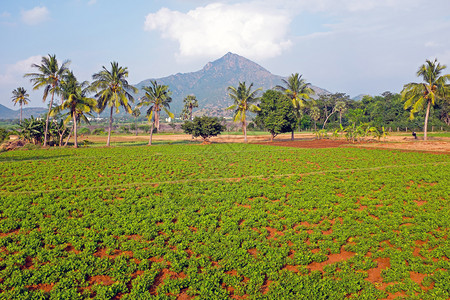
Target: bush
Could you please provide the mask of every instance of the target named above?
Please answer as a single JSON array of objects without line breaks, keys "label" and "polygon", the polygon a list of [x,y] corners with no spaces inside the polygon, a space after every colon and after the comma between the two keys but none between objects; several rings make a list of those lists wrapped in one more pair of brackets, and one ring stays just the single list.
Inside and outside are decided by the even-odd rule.
[{"label": "bush", "polygon": [[191,134],[195,137],[201,136],[205,141],[210,137],[215,136],[226,130],[225,126],[221,124],[219,118],[215,117],[201,116],[203,117],[196,117],[191,121],[186,121],[181,127],[186,134]]},{"label": "bush", "polygon": [[77,132],[80,134],[87,135],[91,134],[91,133],[90,129],[85,127],[86,128],[82,128]]},{"label": "bush", "polygon": [[9,136],[9,132],[6,130],[2,128],[0,128],[0,143],[1,143],[6,140]]},{"label": "bush", "polygon": [[149,133],[151,127],[149,126],[151,125],[141,125],[137,127],[145,133]]},{"label": "bush", "polygon": [[106,134],[105,130],[103,129],[105,128],[97,128],[93,130],[92,133],[94,135],[102,135]]}]

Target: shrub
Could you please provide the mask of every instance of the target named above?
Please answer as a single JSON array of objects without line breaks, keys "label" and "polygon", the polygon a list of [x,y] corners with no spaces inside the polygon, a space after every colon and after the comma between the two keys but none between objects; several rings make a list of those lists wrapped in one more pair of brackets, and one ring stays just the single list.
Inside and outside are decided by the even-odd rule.
[{"label": "shrub", "polygon": [[97,128],[93,130],[92,133],[94,135],[102,135],[106,134],[105,130],[103,129],[105,128]]},{"label": "shrub", "polygon": [[220,120],[216,117],[201,116],[203,117],[196,117],[191,121],[186,121],[181,127],[186,134],[191,134],[195,137],[201,136],[205,141],[210,137],[215,136],[226,130],[225,126],[221,124]]},{"label": "shrub", "polygon": [[91,133],[90,129],[85,127],[86,128],[82,128],[77,132],[80,134],[87,135],[91,134]]}]

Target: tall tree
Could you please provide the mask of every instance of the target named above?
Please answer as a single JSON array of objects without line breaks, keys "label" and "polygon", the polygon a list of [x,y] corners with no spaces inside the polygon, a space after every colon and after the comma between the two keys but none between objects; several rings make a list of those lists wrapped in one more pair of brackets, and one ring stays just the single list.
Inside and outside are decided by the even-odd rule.
[{"label": "tall tree", "polygon": [[116,113],[118,113],[120,107],[123,107],[127,113],[132,113],[132,109],[129,102],[134,102],[134,98],[129,91],[136,93],[139,91],[131,85],[129,85],[126,79],[129,75],[127,67],[120,67],[117,62],[111,62],[111,70],[108,70],[104,65],[101,71],[93,75],[93,79],[92,88],[96,90],[97,92],[95,96],[97,99],[97,104],[100,112],[104,110],[106,107],[110,107],[110,113],[108,133],[107,146],[110,146],[110,142],[114,108],[116,109]]},{"label": "tall tree", "polygon": [[141,99],[141,101],[138,105],[138,107],[146,106],[150,106],[147,112],[147,116],[148,120],[152,123],[151,127],[149,143],[148,145],[152,145],[152,137],[155,124],[158,132],[160,127],[160,112],[162,108],[169,116],[169,117],[174,118],[174,114],[169,111],[170,107],[170,104],[172,100],[171,96],[171,92],[168,85],[160,85],[155,81],[151,81],[151,86],[142,87],[146,94]]},{"label": "tall tree", "polygon": [[401,93],[402,99],[404,102],[404,108],[407,109],[411,108],[410,115],[410,119],[413,119],[416,113],[423,110],[426,105],[426,109],[424,125],[424,140],[427,140],[427,128],[429,115],[431,106],[435,105],[437,99],[441,99],[447,97],[450,92],[450,87],[447,83],[450,79],[450,74],[441,75],[442,71],[446,69],[446,65],[442,65],[435,59],[434,61],[426,60],[426,63],[421,66],[416,73],[417,77],[422,77],[423,81],[422,83],[409,83],[405,85]]},{"label": "tall tree", "polygon": [[29,93],[28,95],[26,89],[22,87],[19,87],[12,91],[13,96],[12,97],[12,102],[15,104],[13,105],[20,104],[20,125],[22,122],[22,109],[23,105],[28,105],[29,101]]},{"label": "tall tree", "polygon": [[132,112],[132,115],[135,119],[135,136],[137,136],[138,132],[137,122],[137,118],[141,115],[141,112],[139,107],[135,107]]},{"label": "tall tree", "polygon": [[319,121],[320,115],[320,110],[317,106],[313,106],[310,110],[310,116],[314,121],[314,128],[315,132],[317,130],[316,125],[318,119]]},{"label": "tall tree", "polygon": [[296,125],[296,117],[292,107],[293,106],[291,101],[283,92],[272,90],[267,90],[261,98],[261,101],[259,105],[260,110],[254,121],[259,126],[270,132],[271,136],[271,141],[279,134],[287,132],[292,132]]},{"label": "tall tree", "polygon": [[67,116],[64,121],[65,124],[72,120],[73,124],[74,140],[74,147],[78,149],[77,136],[77,123],[84,121],[89,124],[89,120],[86,115],[93,117],[91,112],[96,110],[97,101],[94,99],[87,96],[90,87],[87,81],[79,83],[76,79],[72,72],[70,72],[67,81],[63,83],[62,88],[63,94],[65,99],[63,103],[52,110],[51,115],[55,115],[67,109]]},{"label": "tall tree", "polygon": [[[292,101],[293,106],[298,119],[300,120],[303,109],[309,105],[309,101],[314,103],[314,100],[310,96],[316,93],[314,91],[311,87],[310,83],[308,83],[301,77],[303,76],[296,73],[291,75],[286,79],[282,79],[284,86],[276,85],[275,89],[279,90],[285,93]],[[294,136],[294,132],[292,132],[292,140]],[[299,129],[300,131],[300,124]]]},{"label": "tall tree", "polygon": [[246,115],[247,111],[256,112],[260,110],[260,108],[254,104],[261,98],[257,95],[261,88],[251,91],[253,84],[252,82],[248,88],[247,87],[245,82],[239,82],[239,86],[236,88],[232,86],[228,86],[228,95],[235,103],[226,109],[230,110],[234,110],[234,122],[239,122],[241,123],[244,135],[244,142],[247,142],[247,132]]},{"label": "tall tree", "polygon": [[192,116],[193,110],[193,109],[198,107],[198,101],[195,95],[188,95],[188,96],[184,98],[183,103],[184,101],[184,107],[182,113],[182,115],[183,119],[188,118],[190,119],[188,120],[193,120],[193,114]]},{"label": "tall tree", "polygon": [[49,110],[47,114],[46,121],[44,136],[44,146],[47,146],[48,134],[48,126],[49,122],[50,112],[53,106],[54,97],[55,93],[59,93],[59,88],[61,81],[68,72],[68,66],[71,62],[68,60],[64,61],[60,67],[55,55],[50,55],[49,53],[48,57],[42,57],[41,63],[40,65],[32,64],[32,67],[38,69],[37,73],[28,73],[23,76],[25,77],[29,77],[31,82],[33,83],[33,89],[36,90],[44,87],[43,101],[45,102],[50,91],[51,95],[51,98],[49,106]]}]

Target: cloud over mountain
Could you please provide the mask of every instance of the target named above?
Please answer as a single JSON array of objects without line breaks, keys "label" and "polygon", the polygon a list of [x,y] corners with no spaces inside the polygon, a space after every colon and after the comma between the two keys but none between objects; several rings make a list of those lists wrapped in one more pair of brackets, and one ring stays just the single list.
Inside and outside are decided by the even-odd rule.
[{"label": "cloud over mountain", "polygon": [[159,31],[164,38],[170,39],[179,42],[179,56],[216,56],[228,51],[237,52],[252,58],[259,59],[279,56],[283,51],[291,46],[291,41],[286,38],[289,25],[291,21],[290,15],[287,11],[253,3],[240,3],[234,4],[214,3],[202,7],[198,7],[185,13],[164,8],[156,12],[147,15],[144,29],[150,31],[154,30]]}]

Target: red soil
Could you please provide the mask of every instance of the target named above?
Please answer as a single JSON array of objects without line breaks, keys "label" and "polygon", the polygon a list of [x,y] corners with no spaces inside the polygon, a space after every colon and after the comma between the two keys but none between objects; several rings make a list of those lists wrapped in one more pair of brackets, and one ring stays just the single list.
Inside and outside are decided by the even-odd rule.
[{"label": "red soil", "polygon": [[89,281],[90,285],[98,284],[105,285],[111,285],[115,283],[115,282],[112,278],[112,277],[105,275],[97,275],[89,278]]},{"label": "red soil", "polygon": [[318,270],[319,271],[323,271],[323,266],[347,260],[356,254],[353,252],[347,251],[342,248],[341,247],[341,252],[337,254],[332,254],[328,255],[328,259],[325,261],[320,263],[316,262],[313,262],[308,265],[308,268],[312,271]]},{"label": "red soil", "polygon": [[390,258],[378,258],[376,259],[377,263],[377,267],[368,270],[368,277],[365,279],[375,284],[377,286],[382,288],[380,289],[384,289],[385,287],[381,276],[381,272],[385,269],[389,268],[390,266]]},{"label": "red soil", "polygon": [[41,290],[46,293],[52,292],[51,291],[52,289],[55,284],[56,283],[46,284],[42,283],[37,285],[25,286],[30,290]]},{"label": "red soil", "polygon": [[307,148],[333,148],[338,147],[342,145],[348,144],[349,142],[341,140],[328,140],[325,139],[321,140],[314,140],[292,141],[284,141],[262,142],[258,142],[257,144],[265,145],[282,146],[286,147]]}]

